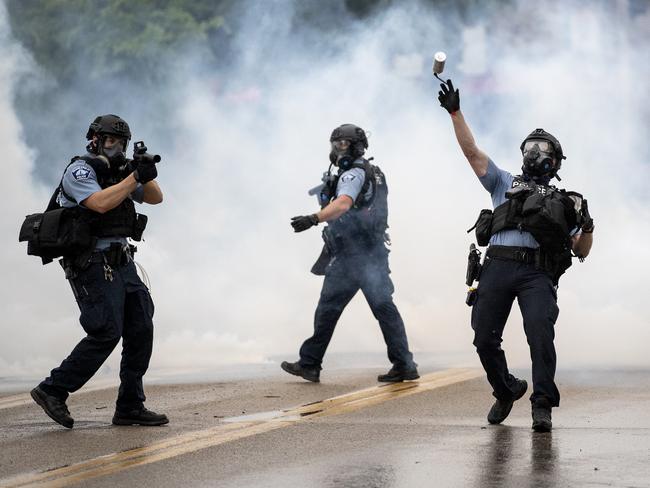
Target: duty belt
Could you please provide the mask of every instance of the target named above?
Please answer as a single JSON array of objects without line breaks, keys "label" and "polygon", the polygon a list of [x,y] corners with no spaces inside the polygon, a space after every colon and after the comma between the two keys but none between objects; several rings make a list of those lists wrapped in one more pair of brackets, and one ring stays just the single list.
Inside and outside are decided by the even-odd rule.
[{"label": "duty belt", "polygon": [[104,263],[114,268],[126,265],[129,261],[133,259],[133,255],[137,250],[136,246],[130,245],[123,245],[114,243],[108,248],[100,251],[96,251],[92,253],[88,261],[90,263]]},{"label": "duty belt", "polygon": [[539,253],[538,249],[523,247],[505,246],[491,245],[487,250],[486,256],[492,258],[497,258],[515,261],[530,264],[536,264],[536,259]]}]

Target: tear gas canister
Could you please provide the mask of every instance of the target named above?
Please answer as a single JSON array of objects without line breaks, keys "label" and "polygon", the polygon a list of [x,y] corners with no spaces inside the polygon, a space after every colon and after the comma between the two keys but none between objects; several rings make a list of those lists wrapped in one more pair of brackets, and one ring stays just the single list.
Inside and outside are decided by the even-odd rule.
[{"label": "tear gas canister", "polygon": [[444,69],[444,67],[446,60],[446,55],[444,52],[440,51],[435,53],[434,57],[433,70],[434,75],[438,75],[442,73]]}]

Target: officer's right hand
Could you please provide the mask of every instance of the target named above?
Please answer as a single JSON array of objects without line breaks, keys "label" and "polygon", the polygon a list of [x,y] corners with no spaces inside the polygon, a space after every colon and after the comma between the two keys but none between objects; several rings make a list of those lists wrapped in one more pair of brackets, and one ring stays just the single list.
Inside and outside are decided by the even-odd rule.
[{"label": "officer's right hand", "polygon": [[291,225],[295,232],[301,232],[306,230],[314,226],[318,225],[319,221],[316,213],[311,215],[303,216],[296,216],[291,219]]},{"label": "officer's right hand", "polygon": [[133,173],[135,180],[140,183],[144,184],[155,179],[158,175],[156,165],[151,163],[139,163]]},{"label": "officer's right hand", "polygon": [[452,82],[449,78],[445,84],[440,84],[441,90],[439,93],[438,100],[440,101],[440,105],[444,108],[451,114],[452,114],[460,109],[460,105],[459,90],[453,86]]}]

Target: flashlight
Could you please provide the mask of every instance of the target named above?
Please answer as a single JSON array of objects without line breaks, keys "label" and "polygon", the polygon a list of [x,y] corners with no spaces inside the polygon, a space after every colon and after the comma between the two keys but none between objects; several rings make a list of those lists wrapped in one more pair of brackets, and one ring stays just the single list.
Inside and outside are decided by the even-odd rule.
[{"label": "flashlight", "polygon": [[435,53],[434,57],[433,68],[433,73],[436,78],[444,83],[446,82],[438,76],[443,72],[446,59],[446,54],[441,51]]}]

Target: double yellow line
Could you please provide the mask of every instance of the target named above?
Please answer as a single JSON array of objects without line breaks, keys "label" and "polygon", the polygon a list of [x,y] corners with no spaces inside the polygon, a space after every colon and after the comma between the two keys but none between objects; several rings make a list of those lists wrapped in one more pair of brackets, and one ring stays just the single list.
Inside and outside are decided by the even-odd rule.
[{"label": "double yellow line", "polygon": [[31,486],[50,487],[62,487],[85,480],[115,473],[127,469],[160,461],[284,427],[309,419],[348,413],[391,400],[469,380],[477,377],[482,373],[473,369],[450,369],[424,375],[419,381],[392,384],[373,387],[342,395],[321,401],[277,412],[224,419],[223,423],[213,428],[187,433],[143,447],[98,457],[75,464],[43,472],[26,474],[6,479],[0,481],[0,488],[14,488]]}]

